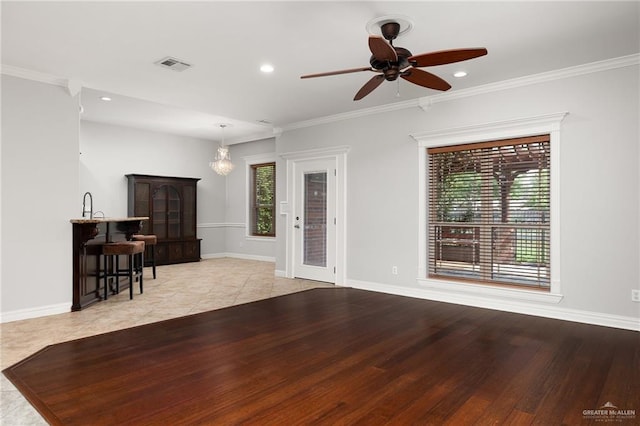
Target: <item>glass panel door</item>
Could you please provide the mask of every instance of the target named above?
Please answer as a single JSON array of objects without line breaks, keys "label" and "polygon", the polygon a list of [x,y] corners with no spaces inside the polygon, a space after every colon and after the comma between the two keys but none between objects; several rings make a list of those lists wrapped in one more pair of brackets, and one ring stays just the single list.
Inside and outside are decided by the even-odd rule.
[{"label": "glass panel door", "polygon": [[306,265],[325,267],[327,262],[326,250],[327,236],[327,172],[304,173],[304,221],[303,228],[304,232],[303,241],[304,250],[303,263]]},{"label": "glass panel door", "polygon": [[336,249],[336,223],[335,158],[304,160],[295,163],[294,211],[292,219],[294,238],[294,256],[293,275],[297,277],[326,282],[335,283]]}]

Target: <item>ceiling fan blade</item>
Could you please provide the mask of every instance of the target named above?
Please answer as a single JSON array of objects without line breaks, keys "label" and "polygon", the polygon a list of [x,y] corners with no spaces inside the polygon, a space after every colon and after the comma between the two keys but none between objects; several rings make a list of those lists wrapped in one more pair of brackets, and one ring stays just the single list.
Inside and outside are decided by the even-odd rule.
[{"label": "ceiling fan blade", "polygon": [[364,67],[360,68],[356,68],[327,72],[304,75],[299,78],[303,79],[307,78],[311,78],[327,76],[342,74],[358,72],[365,71],[375,71],[373,68],[369,67]]},{"label": "ceiling fan blade", "polygon": [[398,58],[397,54],[394,48],[381,37],[372,35],[369,38],[369,47],[373,55],[376,59],[380,61],[384,61],[397,62]]},{"label": "ceiling fan blade", "polygon": [[415,63],[417,67],[422,67],[442,65],[471,59],[486,55],[488,53],[486,48],[472,48],[468,49],[460,49],[446,50],[411,56],[408,59],[410,63]]},{"label": "ceiling fan blade", "polygon": [[428,88],[444,91],[448,90],[452,87],[446,81],[437,76],[426,71],[414,68],[410,68],[410,69],[402,73],[401,76],[404,79],[418,85]]},{"label": "ceiling fan blade", "polygon": [[371,78],[357,93],[354,98],[354,101],[360,100],[366,96],[370,93],[376,88],[385,80],[384,75],[380,74]]}]

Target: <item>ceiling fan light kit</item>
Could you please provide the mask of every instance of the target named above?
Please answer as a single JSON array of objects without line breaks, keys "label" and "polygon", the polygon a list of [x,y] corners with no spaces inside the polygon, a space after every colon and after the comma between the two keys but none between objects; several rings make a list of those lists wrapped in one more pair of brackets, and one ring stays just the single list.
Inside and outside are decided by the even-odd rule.
[{"label": "ceiling fan light kit", "polygon": [[[407,48],[393,46],[393,42],[400,34],[405,34],[412,29],[413,23],[406,18],[391,15],[374,19],[367,24],[367,29],[370,33],[368,45],[371,52],[370,67],[356,68],[305,75],[300,77],[304,79],[357,72],[368,71],[378,73],[361,87],[354,97],[354,101],[362,99],[374,90],[384,81],[395,81],[399,77],[417,85],[434,90],[445,91],[450,89],[451,85],[440,77],[418,68],[454,63],[479,57],[487,54],[487,48],[472,48],[445,50],[416,55],[412,54]],[[374,29],[378,30],[382,36],[375,34]]]}]

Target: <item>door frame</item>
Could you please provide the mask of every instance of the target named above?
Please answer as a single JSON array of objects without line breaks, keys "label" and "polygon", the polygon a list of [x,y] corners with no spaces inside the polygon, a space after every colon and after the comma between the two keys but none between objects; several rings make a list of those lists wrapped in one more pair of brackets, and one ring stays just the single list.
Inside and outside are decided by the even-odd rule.
[{"label": "door frame", "polygon": [[285,273],[287,278],[295,278],[295,255],[296,245],[294,228],[295,222],[293,211],[296,204],[296,184],[295,179],[297,162],[313,160],[330,159],[335,160],[336,170],[335,182],[336,204],[335,253],[336,257],[335,264],[334,285],[343,285],[346,281],[346,195],[347,181],[346,177],[347,165],[347,156],[350,146],[338,146],[329,148],[300,151],[280,154],[280,157],[286,160],[286,191],[287,201],[281,202],[280,213],[286,216],[286,262]]}]

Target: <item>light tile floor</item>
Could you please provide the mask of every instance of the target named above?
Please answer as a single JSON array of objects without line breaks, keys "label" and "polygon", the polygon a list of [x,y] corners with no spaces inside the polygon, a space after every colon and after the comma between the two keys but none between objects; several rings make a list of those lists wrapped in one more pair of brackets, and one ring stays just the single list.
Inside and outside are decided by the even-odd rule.
[{"label": "light tile floor", "polygon": [[[145,279],[144,294],[139,295],[136,283],[133,300],[129,300],[128,290],[79,312],[74,312],[0,324],[1,357],[0,366],[3,370],[48,345],[158,321],[249,302],[319,287],[334,287],[328,284],[312,281],[274,277],[274,263],[230,258],[204,260],[196,263],[161,266],[157,267],[157,279],[153,281],[150,267],[145,269]],[[0,424],[6,426],[47,425],[45,421],[20,393],[4,376],[0,374]]]}]

